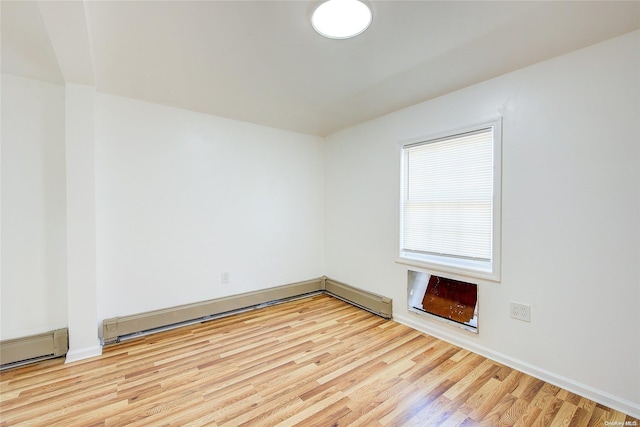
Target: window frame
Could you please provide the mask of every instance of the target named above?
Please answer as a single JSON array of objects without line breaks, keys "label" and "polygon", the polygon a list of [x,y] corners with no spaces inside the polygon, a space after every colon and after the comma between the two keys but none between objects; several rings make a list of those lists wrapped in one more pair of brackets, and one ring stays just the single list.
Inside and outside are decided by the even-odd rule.
[{"label": "window frame", "polygon": [[[451,130],[444,131],[399,142],[398,147],[399,180],[398,191],[397,263],[447,273],[451,273],[468,277],[499,281],[501,277],[501,199],[502,165],[502,117]],[[404,206],[405,196],[403,192],[406,183],[405,164],[405,155],[407,147],[423,143],[431,143],[448,139],[467,133],[478,131],[488,128],[493,128],[493,183],[492,206],[492,233],[491,256],[490,262],[477,261],[442,255],[418,254],[408,254],[403,251],[404,215]]]}]

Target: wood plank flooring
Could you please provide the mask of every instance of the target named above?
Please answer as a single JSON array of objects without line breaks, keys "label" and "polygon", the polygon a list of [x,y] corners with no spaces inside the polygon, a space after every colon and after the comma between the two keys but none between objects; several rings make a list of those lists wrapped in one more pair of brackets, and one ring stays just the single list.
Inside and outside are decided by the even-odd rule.
[{"label": "wood plank flooring", "polygon": [[0,425],[57,426],[306,426],[536,426],[573,426],[638,425],[638,420],[395,322],[383,319],[326,295],[311,297],[107,346],[100,357],[65,365],[63,358],[0,372]]}]

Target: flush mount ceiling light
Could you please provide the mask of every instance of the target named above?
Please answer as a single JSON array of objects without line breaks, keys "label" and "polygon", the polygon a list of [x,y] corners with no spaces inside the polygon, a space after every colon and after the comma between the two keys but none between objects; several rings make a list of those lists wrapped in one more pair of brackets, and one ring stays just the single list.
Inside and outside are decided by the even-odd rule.
[{"label": "flush mount ceiling light", "polygon": [[372,13],[370,8],[364,3],[358,0],[329,0],[320,4],[314,11],[311,18],[313,28],[321,35],[328,38],[337,39],[344,39],[353,37],[358,35],[365,31],[370,25],[372,21]]}]

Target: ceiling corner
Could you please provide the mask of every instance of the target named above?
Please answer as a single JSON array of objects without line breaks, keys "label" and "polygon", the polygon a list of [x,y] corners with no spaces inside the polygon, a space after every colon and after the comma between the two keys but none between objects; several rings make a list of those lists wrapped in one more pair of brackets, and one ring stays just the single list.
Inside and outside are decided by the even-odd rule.
[{"label": "ceiling corner", "polygon": [[74,2],[64,1],[38,1],[38,6],[61,71],[65,82],[96,86],[95,72],[90,41],[90,32],[87,11],[87,2],[83,0]]}]

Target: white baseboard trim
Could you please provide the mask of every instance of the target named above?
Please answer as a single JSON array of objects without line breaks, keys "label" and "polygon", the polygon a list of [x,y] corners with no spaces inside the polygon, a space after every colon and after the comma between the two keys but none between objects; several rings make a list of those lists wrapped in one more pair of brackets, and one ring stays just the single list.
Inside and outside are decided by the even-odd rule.
[{"label": "white baseboard trim", "polygon": [[393,319],[400,323],[478,354],[559,387],[636,418],[640,418],[640,403],[631,401],[562,376],[542,368],[493,350],[452,334],[431,327],[406,316],[394,314]]},{"label": "white baseboard trim", "polygon": [[92,347],[88,347],[79,349],[70,349],[66,355],[65,364],[67,364],[94,357],[102,355],[102,347],[99,342],[96,346]]}]

